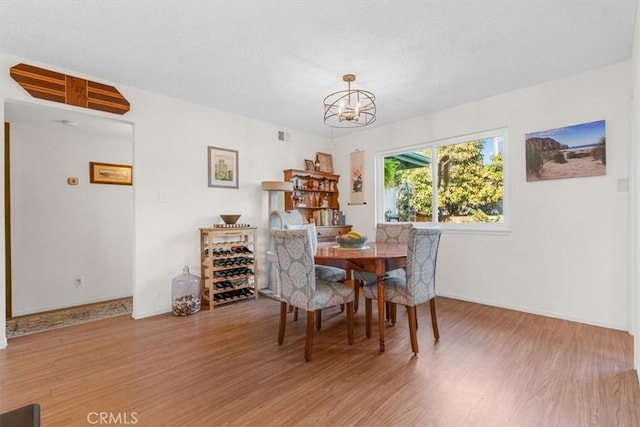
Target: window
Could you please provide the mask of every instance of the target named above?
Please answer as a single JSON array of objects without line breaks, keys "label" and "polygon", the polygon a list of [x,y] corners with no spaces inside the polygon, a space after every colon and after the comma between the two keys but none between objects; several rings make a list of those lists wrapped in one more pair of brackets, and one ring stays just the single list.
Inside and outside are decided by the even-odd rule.
[{"label": "window", "polygon": [[437,222],[449,228],[490,229],[505,229],[505,188],[504,151],[506,139],[506,128],[431,143],[380,154],[379,159],[384,176],[381,180],[382,203],[378,205],[382,207],[381,217],[386,221]]}]

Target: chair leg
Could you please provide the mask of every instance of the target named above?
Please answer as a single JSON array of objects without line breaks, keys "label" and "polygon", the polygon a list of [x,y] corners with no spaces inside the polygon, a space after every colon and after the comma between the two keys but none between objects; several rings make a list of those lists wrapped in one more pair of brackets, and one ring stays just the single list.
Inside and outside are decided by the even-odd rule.
[{"label": "chair leg", "polygon": [[305,352],[305,359],[307,362],[311,360],[312,352],[312,348],[314,335],[314,331],[315,311],[310,309],[307,313],[306,329]]},{"label": "chair leg", "polygon": [[353,303],[351,302],[346,304],[347,315],[347,328],[348,342],[350,345],[353,344],[354,332],[353,322],[354,314]]},{"label": "chair leg", "polygon": [[353,303],[354,309],[354,313],[357,313],[359,306],[359,289],[361,285],[361,281],[359,280],[354,280],[354,287],[353,285],[354,293],[354,305]]},{"label": "chair leg", "polygon": [[315,321],[316,323],[316,330],[319,331],[320,331],[321,327],[321,320],[322,322],[321,315],[321,310],[319,309],[317,310],[316,311]]},{"label": "chair leg", "polygon": [[397,316],[397,304],[395,303],[389,303],[390,310],[390,317],[392,325],[394,325],[396,324]]},{"label": "chair leg", "polygon": [[294,310],[293,308],[293,314],[294,312],[293,319],[295,321],[299,320],[298,319],[298,311],[299,311],[297,307],[296,306]]},{"label": "chair leg", "polygon": [[436,310],[435,301],[435,297],[430,300],[430,308],[432,324],[434,336],[435,340],[438,341],[440,337],[437,323]]},{"label": "chair leg", "polygon": [[408,317],[409,328],[411,345],[412,350],[414,354],[417,354],[419,350],[418,349],[417,335],[416,324],[416,306],[406,306]]},{"label": "chair leg", "polygon": [[294,307],[293,305],[289,305],[288,308],[288,312],[290,313],[294,311]]},{"label": "chair leg", "polygon": [[391,320],[390,313],[390,303],[387,301],[385,301],[385,318],[388,322],[389,321]]},{"label": "chair leg", "polygon": [[279,324],[278,337],[278,344],[282,346],[284,338],[286,324],[287,308],[287,303],[283,301],[281,301],[280,312]]},{"label": "chair leg", "polygon": [[365,298],[365,321],[366,337],[369,338],[371,337],[371,333],[372,311],[372,299],[368,298]]}]

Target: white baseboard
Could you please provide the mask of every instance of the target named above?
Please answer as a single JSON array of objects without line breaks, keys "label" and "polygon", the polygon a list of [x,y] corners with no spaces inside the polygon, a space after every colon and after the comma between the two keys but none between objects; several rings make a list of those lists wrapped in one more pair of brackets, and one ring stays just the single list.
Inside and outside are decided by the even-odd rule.
[{"label": "white baseboard", "polygon": [[595,326],[622,331],[629,333],[629,332],[624,326],[610,324],[603,322],[599,322],[589,319],[571,316],[567,316],[563,314],[541,310],[537,310],[526,307],[508,304],[501,304],[494,301],[490,301],[449,293],[437,291],[437,296],[440,296],[465,301],[522,312],[532,314],[559,319]]},{"label": "white baseboard", "polygon": [[137,320],[141,319],[158,315],[160,315],[172,312],[172,310],[171,309],[167,310],[160,310],[149,312],[137,312],[134,306],[134,310],[132,314],[132,319]]}]

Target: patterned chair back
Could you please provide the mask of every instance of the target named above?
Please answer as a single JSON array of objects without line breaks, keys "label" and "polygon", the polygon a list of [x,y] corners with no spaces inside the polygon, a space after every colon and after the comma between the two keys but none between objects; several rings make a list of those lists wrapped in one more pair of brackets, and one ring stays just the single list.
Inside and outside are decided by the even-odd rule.
[{"label": "patterned chair back", "polygon": [[[304,223],[303,218],[299,211],[295,210],[289,211],[272,211],[269,216],[269,228],[286,228],[287,225],[300,225]],[[268,288],[272,290],[277,295],[279,291],[279,283],[275,266],[268,254],[267,258],[268,262],[268,273],[267,277],[268,283]],[[270,236],[268,244],[268,251],[273,251],[274,248],[273,237]]]},{"label": "patterned chair back", "polygon": [[277,271],[279,276],[280,290],[280,300],[288,303],[293,306],[306,310],[314,310],[313,304],[315,293],[316,279],[315,275],[314,256],[308,231],[304,229],[277,229],[273,228],[271,234],[278,265]]},{"label": "patterned chair back", "polygon": [[413,227],[413,223],[378,223],[376,227],[376,242],[397,243],[408,243],[410,236],[410,232]]},{"label": "patterned chair back", "polygon": [[410,230],[410,237],[408,243],[406,271],[407,299],[408,298],[409,305],[417,305],[427,301],[435,296],[435,282],[437,257],[440,239],[442,230],[438,228],[414,228]]},{"label": "patterned chair back", "polygon": [[[391,243],[408,243],[410,236],[410,232],[413,228],[413,224],[405,222],[406,223],[378,223],[376,226],[376,242]],[[370,284],[377,282],[375,274],[370,272],[354,271],[354,278]],[[404,269],[400,268],[386,272],[386,277],[405,277]]]}]

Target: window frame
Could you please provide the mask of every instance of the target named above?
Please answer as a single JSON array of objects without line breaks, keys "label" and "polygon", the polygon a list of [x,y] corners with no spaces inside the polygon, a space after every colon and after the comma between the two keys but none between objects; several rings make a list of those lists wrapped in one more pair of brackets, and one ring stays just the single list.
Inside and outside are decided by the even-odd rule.
[{"label": "window frame", "polygon": [[408,146],[397,147],[376,152],[376,217],[378,222],[385,222],[384,211],[384,158],[393,155],[432,148],[434,154],[431,166],[432,170],[432,203],[434,207],[434,214],[437,218],[437,148],[445,146],[458,144],[480,139],[486,139],[494,137],[502,137],[503,147],[502,153],[503,159],[503,196],[502,205],[503,223],[453,223],[443,222],[413,223],[417,224],[432,224],[437,225],[446,231],[499,234],[510,232],[509,223],[509,181],[508,142],[508,128],[503,127],[426,142]]}]

